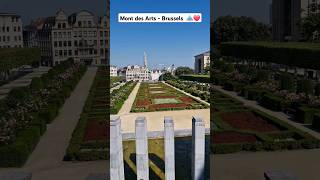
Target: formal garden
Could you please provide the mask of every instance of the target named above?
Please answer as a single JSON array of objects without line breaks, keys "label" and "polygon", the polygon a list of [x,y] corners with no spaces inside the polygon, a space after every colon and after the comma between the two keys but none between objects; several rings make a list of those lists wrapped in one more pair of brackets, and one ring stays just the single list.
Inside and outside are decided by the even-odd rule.
[{"label": "formal garden", "polygon": [[64,160],[69,161],[79,160],[80,161],[107,159],[109,156],[109,122],[107,122],[107,116],[109,115],[107,109],[108,100],[107,99],[107,66],[100,66],[97,71],[96,75],[81,115],[77,125],[74,131],[68,148],[65,156]]},{"label": "formal garden", "polygon": [[320,148],[320,141],[316,139],[312,136],[278,119],[258,110],[246,107],[241,102],[218,91],[214,90],[212,91],[213,99],[213,110],[210,118],[214,120],[211,123],[211,144],[212,152],[218,154],[232,153],[242,151],[270,151],[281,150],[304,149]]},{"label": "formal garden", "polygon": [[[165,82],[173,86],[190,94],[194,96],[198,97],[207,102],[210,103],[210,84],[208,83],[201,83],[201,78],[199,79],[195,79],[191,78],[193,79],[186,81],[187,80],[176,79],[168,80]],[[196,80],[194,81],[191,80]]]},{"label": "formal garden", "polygon": [[0,167],[17,167],[22,166],[33,151],[35,147],[46,130],[47,124],[51,123],[58,114],[60,109],[86,71],[86,66],[74,62],[71,58],[70,60],[61,63],[53,68],[47,73],[38,78],[33,78],[31,84],[27,87],[16,88],[10,91],[10,94],[0,101]]},{"label": "formal garden", "polygon": [[131,112],[145,112],[162,111],[175,110],[196,109],[202,109],[209,108],[208,106],[193,98],[167,85],[163,83],[141,83],[140,87],[133,105]]},{"label": "formal garden", "polygon": [[[223,43],[221,46],[221,56],[215,61],[213,83],[216,85],[222,86],[225,90],[234,91],[240,95],[248,99],[257,101],[261,106],[274,111],[282,111],[291,116],[292,120],[296,121],[303,124],[313,124],[314,129],[319,129],[320,105],[320,88],[319,73],[320,65],[318,59],[320,52],[320,46],[316,44],[312,45],[304,43],[250,43],[249,42],[243,43],[238,42],[236,43]],[[305,73],[298,73],[299,70]]]}]

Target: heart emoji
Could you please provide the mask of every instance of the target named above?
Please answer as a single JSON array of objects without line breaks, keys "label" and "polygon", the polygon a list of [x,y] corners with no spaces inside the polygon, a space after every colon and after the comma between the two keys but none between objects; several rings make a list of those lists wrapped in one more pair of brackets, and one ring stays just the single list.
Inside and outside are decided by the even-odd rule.
[{"label": "heart emoji", "polygon": [[195,21],[199,21],[200,19],[200,15],[194,15],[193,18]]}]

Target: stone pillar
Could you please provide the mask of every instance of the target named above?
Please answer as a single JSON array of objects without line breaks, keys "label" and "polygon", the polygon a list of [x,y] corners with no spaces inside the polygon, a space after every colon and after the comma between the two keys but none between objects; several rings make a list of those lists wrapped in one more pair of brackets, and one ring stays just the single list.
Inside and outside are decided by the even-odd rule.
[{"label": "stone pillar", "polygon": [[148,146],[147,129],[147,125],[145,117],[138,117],[135,122],[136,143],[136,158],[137,176],[137,180],[149,180],[149,169]]},{"label": "stone pillar", "polygon": [[110,121],[110,148],[111,146],[110,150],[110,179],[115,180],[124,180],[124,173],[123,154],[122,142],[121,125],[121,121],[119,116],[111,116]]},{"label": "stone pillar", "polygon": [[165,157],[165,179],[168,180],[174,180],[175,178],[175,152],[174,141],[175,143],[174,134],[174,124],[172,118],[173,117],[165,117],[164,120],[164,139]]},{"label": "stone pillar", "polygon": [[191,171],[192,175],[191,174],[192,180],[204,180],[205,178],[205,172],[204,174],[205,168],[205,125],[202,119],[197,117],[193,117],[192,122],[192,162],[191,167],[192,167]]}]

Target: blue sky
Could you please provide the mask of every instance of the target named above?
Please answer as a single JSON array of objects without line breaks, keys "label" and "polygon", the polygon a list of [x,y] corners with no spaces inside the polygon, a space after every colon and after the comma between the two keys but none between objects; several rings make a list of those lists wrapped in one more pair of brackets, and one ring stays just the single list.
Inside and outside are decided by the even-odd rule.
[{"label": "blue sky", "polygon": [[[115,1],[111,1],[111,6],[110,19],[111,23],[110,28],[111,64],[120,67],[132,64],[143,64],[143,52],[146,51],[148,55],[148,63],[151,68],[159,68],[161,63],[167,66],[174,64],[176,66],[186,66],[193,67],[194,61],[194,56],[201,53],[209,50],[210,46],[210,0],[153,0],[141,0],[137,1],[127,0],[119,0]],[[189,12],[202,13],[202,23],[117,23],[117,13],[126,13],[159,12]]]}]

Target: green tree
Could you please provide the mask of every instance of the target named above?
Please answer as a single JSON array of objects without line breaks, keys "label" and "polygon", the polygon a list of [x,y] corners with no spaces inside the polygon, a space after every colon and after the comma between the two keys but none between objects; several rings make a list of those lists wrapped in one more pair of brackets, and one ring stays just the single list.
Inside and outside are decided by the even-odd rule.
[{"label": "green tree", "polygon": [[216,34],[217,32],[217,37],[215,37],[223,42],[232,41],[251,41],[266,40],[270,40],[271,38],[271,33],[270,29],[267,25],[258,22],[252,18],[248,17],[241,16],[241,17],[226,16],[222,16],[217,19],[214,23],[214,27]]},{"label": "green tree", "polygon": [[187,67],[178,67],[175,72],[176,77],[177,76],[190,74],[194,74],[194,72],[191,68]]},{"label": "green tree", "polygon": [[300,24],[302,32],[303,39],[306,40],[312,40],[313,38],[313,34],[315,31],[319,31],[317,32],[320,33],[320,14],[316,13],[318,14],[312,14],[302,19]]}]

